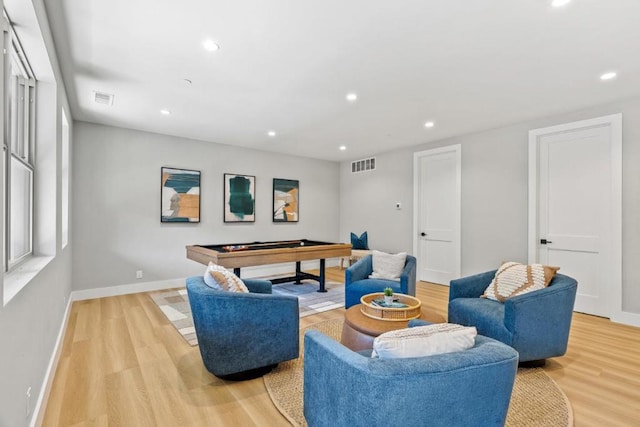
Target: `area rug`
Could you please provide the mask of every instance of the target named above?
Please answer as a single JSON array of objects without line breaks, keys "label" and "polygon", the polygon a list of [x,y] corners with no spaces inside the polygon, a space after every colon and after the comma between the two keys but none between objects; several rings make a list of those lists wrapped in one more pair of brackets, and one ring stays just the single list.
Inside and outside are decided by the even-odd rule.
[{"label": "area rug", "polygon": [[[288,283],[273,286],[271,291],[275,294],[296,296],[298,298],[300,317],[304,317],[321,312],[339,308],[344,306],[344,285],[333,282],[328,282],[324,285],[328,292],[322,293],[317,292],[318,284],[314,281],[304,281],[299,285]],[[186,289],[182,288],[176,290],[155,292],[150,295],[153,301],[188,343],[193,346],[198,345]]]},{"label": "area rug", "polygon": [[[517,374],[507,417],[506,426],[515,427],[561,427],[573,425],[573,416],[569,401],[557,384],[540,368],[520,368]],[[304,331],[311,329],[318,330],[330,337],[339,340],[343,323],[341,319],[334,319],[311,325],[300,332],[300,358],[279,364],[278,367],[263,377],[266,388],[274,404],[283,415],[293,426],[300,427],[307,426],[303,414],[303,351]]]},{"label": "area rug", "polygon": [[325,283],[326,293],[317,292],[318,288],[318,283],[314,281],[308,281],[304,280],[302,284],[298,285],[294,283],[286,283],[272,286],[272,293],[276,294],[297,296],[299,301],[299,310],[301,318],[321,312],[343,307],[345,299],[344,292],[344,285],[339,283],[331,282]]}]

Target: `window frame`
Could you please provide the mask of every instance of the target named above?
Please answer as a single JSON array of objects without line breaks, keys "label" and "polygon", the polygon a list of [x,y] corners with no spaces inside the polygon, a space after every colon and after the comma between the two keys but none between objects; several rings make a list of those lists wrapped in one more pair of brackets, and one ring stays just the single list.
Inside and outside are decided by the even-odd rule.
[{"label": "window frame", "polygon": [[[34,215],[36,168],[35,156],[36,84],[35,76],[9,18],[3,10],[2,25],[2,50],[3,56],[2,67],[3,103],[4,101],[3,127],[4,197],[2,201],[4,247],[3,272],[7,273],[34,256]],[[27,238],[25,244],[25,251],[17,255],[13,253],[13,240],[11,223],[15,224],[11,205],[16,203],[25,203],[26,218],[25,218]],[[18,165],[29,171],[28,200],[12,198],[12,169]]]},{"label": "window frame", "polygon": [[61,169],[62,177],[61,200],[62,204],[61,215],[61,249],[64,249],[68,245],[70,236],[70,177],[71,157],[70,153],[71,145],[71,132],[68,118],[64,108],[61,109],[62,133],[62,156]]}]

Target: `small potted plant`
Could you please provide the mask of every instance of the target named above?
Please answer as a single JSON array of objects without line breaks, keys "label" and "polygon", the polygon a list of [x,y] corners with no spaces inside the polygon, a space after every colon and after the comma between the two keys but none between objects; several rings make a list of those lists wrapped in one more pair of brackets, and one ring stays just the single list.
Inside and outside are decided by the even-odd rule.
[{"label": "small potted plant", "polygon": [[393,303],[393,289],[389,287],[388,287],[384,289],[384,296],[385,304],[390,305]]}]

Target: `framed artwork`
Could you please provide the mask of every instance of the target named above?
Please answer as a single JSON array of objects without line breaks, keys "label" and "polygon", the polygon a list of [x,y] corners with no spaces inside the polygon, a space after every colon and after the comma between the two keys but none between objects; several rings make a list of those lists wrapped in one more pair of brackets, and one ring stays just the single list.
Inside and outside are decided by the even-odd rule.
[{"label": "framed artwork", "polygon": [[273,222],[298,222],[299,216],[299,180],[294,180],[274,178],[273,183]]},{"label": "framed artwork", "polygon": [[255,176],[228,174],[224,173],[224,222],[255,222]]},{"label": "framed artwork", "polygon": [[200,223],[200,191],[201,175],[200,171],[163,167],[161,169],[161,222],[181,222]]}]

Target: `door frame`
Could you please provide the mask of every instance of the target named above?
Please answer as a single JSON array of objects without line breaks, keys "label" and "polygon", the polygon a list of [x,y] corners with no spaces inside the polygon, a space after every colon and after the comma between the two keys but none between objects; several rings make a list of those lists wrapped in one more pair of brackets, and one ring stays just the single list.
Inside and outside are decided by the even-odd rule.
[{"label": "door frame", "polygon": [[548,127],[529,130],[529,167],[528,182],[529,186],[528,215],[528,263],[537,263],[538,227],[538,203],[539,161],[538,157],[540,138],[548,135],[594,127],[608,127],[610,132],[611,150],[611,192],[612,202],[610,206],[611,212],[611,261],[607,275],[610,279],[611,289],[611,295],[608,303],[609,307],[605,307],[605,312],[609,312],[609,318],[613,321],[620,321],[623,314],[622,307],[622,113]]},{"label": "door frame", "polygon": [[456,189],[455,214],[454,223],[456,228],[454,232],[455,272],[455,278],[459,278],[461,274],[461,144],[457,144],[439,148],[431,149],[413,153],[413,187],[414,191],[413,210],[413,253],[417,260],[416,270],[417,274],[422,266],[418,247],[419,243],[420,205],[420,161],[422,157],[451,152],[455,153],[456,165]]}]

